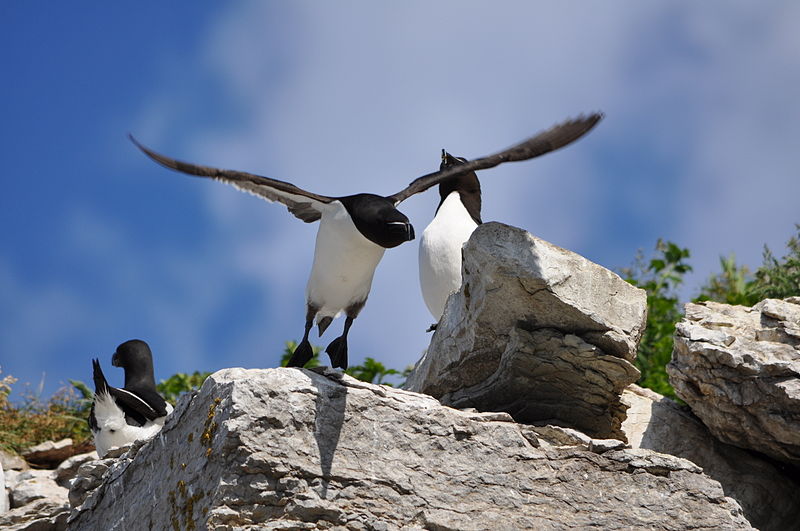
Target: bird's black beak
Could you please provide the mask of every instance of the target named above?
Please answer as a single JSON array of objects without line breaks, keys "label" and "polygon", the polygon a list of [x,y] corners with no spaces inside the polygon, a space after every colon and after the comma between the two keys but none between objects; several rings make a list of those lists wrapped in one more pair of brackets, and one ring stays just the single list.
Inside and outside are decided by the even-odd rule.
[{"label": "bird's black beak", "polygon": [[116,367],[120,367],[119,362],[119,357],[118,353],[115,352],[112,357],[112,365]]},{"label": "bird's black beak", "polygon": [[413,226],[411,223],[407,223],[406,227],[407,229],[407,240],[405,241],[411,241],[415,239],[415,234]]}]

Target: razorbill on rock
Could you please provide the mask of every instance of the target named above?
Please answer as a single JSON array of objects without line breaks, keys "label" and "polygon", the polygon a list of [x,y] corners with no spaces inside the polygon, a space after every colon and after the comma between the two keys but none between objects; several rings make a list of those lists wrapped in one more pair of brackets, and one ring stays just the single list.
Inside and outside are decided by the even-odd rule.
[{"label": "razorbill on rock", "polygon": [[[468,171],[440,182],[439,187],[440,201],[437,207],[434,218],[424,231],[419,244],[419,279],[424,301],[430,312],[437,322],[441,319],[448,296],[459,290],[462,282],[461,274],[462,248],[474,230],[481,222],[481,192],[479,179],[474,171]],[[466,164],[467,160],[461,157],[455,157],[443,150],[440,170]],[[579,136],[562,137],[560,142],[552,142],[550,151],[560,148],[579,138]],[[603,117],[599,114],[592,115],[593,121],[583,130],[584,134]],[[437,328],[435,323],[428,331]],[[541,151],[540,156],[548,151]]]},{"label": "razorbill on rock", "polygon": [[93,435],[97,453],[102,458],[110,449],[154,436],[162,428],[167,415],[172,412],[173,407],[158,394],[155,384],[151,350],[146,342],[139,340],[130,340],[118,346],[112,358],[112,365],[124,368],[125,382],[124,388],[114,388],[109,385],[97,359],[92,359],[95,394],[88,422]]},{"label": "razorbill on rock", "polygon": [[344,311],[346,318],[342,335],[333,340],[326,348],[333,367],[347,368],[347,336],[352,323],[366,303],[375,270],[385,250],[414,239],[414,229],[407,217],[395,208],[399,203],[447,179],[464,173],[490,168],[505,162],[526,160],[551,151],[580,137],[599,119],[599,115],[591,115],[562,123],[504,151],[419,177],[398,193],[387,196],[364,193],[339,197],[324,196],[304,190],[290,183],[244,172],[196,165],[163,156],[143,146],[131,136],[131,140],[150,158],[168,168],[192,175],[206,177],[225,182],[269,201],[277,201],[285,205],[292,214],[307,223],[320,221],[311,273],[306,288],[306,320],[303,338],[289,361],[288,366],[303,367],[312,357],[312,348],[307,336],[316,318],[320,337],[335,317]]}]

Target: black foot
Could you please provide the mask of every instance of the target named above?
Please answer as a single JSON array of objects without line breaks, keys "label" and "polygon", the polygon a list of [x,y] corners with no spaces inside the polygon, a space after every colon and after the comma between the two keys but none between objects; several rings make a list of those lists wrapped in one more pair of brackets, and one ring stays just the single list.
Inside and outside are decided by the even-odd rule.
[{"label": "black foot", "polygon": [[307,340],[303,340],[296,348],[286,366],[289,367],[302,367],[312,359],[313,355],[313,351],[310,342]]},{"label": "black foot", "polygon": [[430,326],[426,331],[427,332],[432,332],[436,330],[438,325],[438,323],[435,323],[431,325]]},{"label": "black foot", "polygon": [[334,340],[327,346],[326,351],[330,357],[332,367],[346,369],[348,365],[347,346],[346,336],[340,336]]}]

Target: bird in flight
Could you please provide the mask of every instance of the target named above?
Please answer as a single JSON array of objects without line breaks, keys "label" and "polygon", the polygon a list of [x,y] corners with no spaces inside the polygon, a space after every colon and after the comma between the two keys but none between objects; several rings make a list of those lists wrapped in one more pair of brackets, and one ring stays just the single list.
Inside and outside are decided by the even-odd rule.
[{"label": "bird in flight", "polygon": [[468,172],[491,168],[506,162],[527,160],[560,148],[583,136],[602,118],[599,113],[566,121],[498,153],[441,169],[416,179],[401,191],[387,196],[365,193],[336,197],[322,195],[307,191],[287,182],[240,171],[203,166],[177,160],[152,151],[130,136],[131,141],[157,163],[179,172],[221,181],[271,202],[281,202],[296,217],[307,223],[320,221],[311,272],[306,288],[306,318],[303,338],[289,361],[288,366],[302,367],[314,356],[308,335],[316,319],[320,337],[335,318],[343,311],[346,317],[342,334],[326,347],[332,367],[347,368],[347,337],[353,322],[366,303],[376,268],[386,250],[414,239],[414,229],[407,217],[396,208],[401,202],[446,180]]}]

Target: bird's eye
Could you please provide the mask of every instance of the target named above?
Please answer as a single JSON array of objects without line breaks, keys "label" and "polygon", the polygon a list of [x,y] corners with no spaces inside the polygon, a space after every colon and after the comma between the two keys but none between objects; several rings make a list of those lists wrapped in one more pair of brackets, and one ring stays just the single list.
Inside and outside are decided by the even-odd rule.
[{"label": "bird's eye", "polygon": [[110,429],[110,431],[109,429],[110,433],[114,433],[117,431],[114,429]]}]

